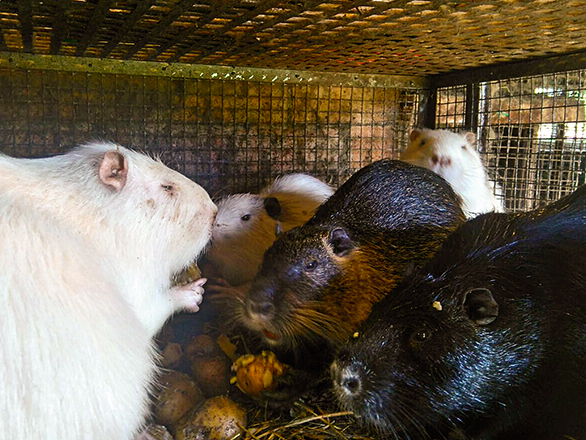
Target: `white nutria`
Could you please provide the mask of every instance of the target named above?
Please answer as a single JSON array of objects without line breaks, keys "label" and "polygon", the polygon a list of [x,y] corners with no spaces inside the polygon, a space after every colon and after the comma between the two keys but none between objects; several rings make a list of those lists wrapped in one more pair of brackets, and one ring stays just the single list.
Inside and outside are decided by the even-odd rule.
[{"label": "white nutria", "polygon": [[432,170],[448,181],[461,198],[463,203],[462,208],[467,218],[472,218],[480,214],[493,211],[500,212],[505,212],[502,200],[502,191],[499,185],[488,178],[487,173],[480,156],[476,149],[476,137],[474,133],[459,134],[446,130],[414,129],[410,135],[410,143],[408,147],[401,155],[401,160]]},{"label": "white nutria", "polygon": [[212,243],[207,257],[224,280],[233,286],[241,285],[251,281],[258,269],[265,251],[269,248],[276,238],[277,224],[282,225],[282,230],[286,231],[304,223],[312,216],[317,207],[330,197],[334,192],[333,188],[316,178],[306,174],[296,173],[278,178],[259,194],[236,194],[222,198],[218,203],[218,214],[213,228]]},{"label": "white nutria", "polygon": [[172,313],[180,309],[197,312],[205,280],[201,279],[182,287],[170,287],[170,277],[193,262],[209,241],[216,208],[205,190],[177,172],[146,156],[111,143],[95,143],[75,149],[66,154],[44,159],[18,159],[0,155],[0,331],[2,338],[0,350],[0,439],[130,440],[142,429],[149,403],[149,392],[156,370],[156,358],[152,337]]}]

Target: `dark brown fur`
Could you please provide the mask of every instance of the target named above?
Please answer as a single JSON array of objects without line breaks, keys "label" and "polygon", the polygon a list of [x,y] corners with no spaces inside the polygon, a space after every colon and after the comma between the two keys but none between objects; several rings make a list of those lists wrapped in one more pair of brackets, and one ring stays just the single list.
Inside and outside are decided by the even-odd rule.
[{"label": "dark brown fur", "polygon": [[348,339],[369,316],[373,305],[381,300],[388,294],[389,290],[395,287],[403,275],[405,268],[410,264],[420,264],[432,256],[443,241],[453,229],[449,228],[439,228],[432,234],[415,235],[400,233],[390,240],[383,237],[373,243],[366,243],[354,252],[350,258],[342,263],[341,269],[344,275],[336,279],[325,289],[321,299],[314,307],[325,315],[330,316],[336,319],[343,335],[337,342],[341,343]]},{"label": "dark brown fur", "polygon": [[368,316],[373,304],[381,300],[388,291],[398,283],[408,263],[420,264],[429,258],[448,234],[464,221],[459,200],[447,182],[433,172],[398,161],[385,160],[377,162],[357,172],[328,200],[304,226],[292,230],[281,236],[265,254],[262,265],[245,299],[241,313],[242,320],[252,330],[264,335],[264,339],[274,348],[292,348],[303,353],[322,355],[349,337]]}]

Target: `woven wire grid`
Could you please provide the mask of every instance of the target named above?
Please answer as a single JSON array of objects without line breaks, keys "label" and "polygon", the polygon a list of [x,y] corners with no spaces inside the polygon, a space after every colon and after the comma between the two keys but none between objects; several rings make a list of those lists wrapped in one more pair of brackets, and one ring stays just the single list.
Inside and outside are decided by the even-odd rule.
[{"label": "woven wire grid", "polygon": [[448,2],[424,0],[224,0],[195,2],[190,0],[96,0],[60,1],[2,0],[0,4],[0,51],[102,58],[265,68],[412,75],[431,75],[501,63],[586,50],[586,2],[582,0],[563,1],[543,0],[501,0]]},{"label": "woven wire grid", "polygon": [[[478,125],[478,136],[489,174],[502,186],[508,209],[512,211],[529,210],[555,200],[570,193],[586,181],[586,70],[575,70],[566,72],[479,83],[480,95]],[[438,99],[445,99],[448,117],[439,112],[436,119],[438,128],[463,129],[465,108],[461,110],[465,92],[463,87],[460,93],[454,93],[454,87],[438,90]]]},{"label": "woven wire grid", "polygon": [[62,153],[77,144],[97,139],[112,140],[122,145],[158,156],[168,165],[198,182],[213,195],[234,192],[257,191],[277,176],[292,172],[307,172],[337,187],[355,171],[375,160],[397,156],[400,149],[405,147],[418,110],[419,92],[399,88],[271,83],[199,79],[41,70],[0,69],[0,151],[20,157],[37,157]]},{"label": "woven wire grid", "polygon": [[466,103],[466,86],[455,86],[453,87],[446,87],[438,90],[436,108],[436,127],[441,128],[459,130],[463,129],[465,125]]}]

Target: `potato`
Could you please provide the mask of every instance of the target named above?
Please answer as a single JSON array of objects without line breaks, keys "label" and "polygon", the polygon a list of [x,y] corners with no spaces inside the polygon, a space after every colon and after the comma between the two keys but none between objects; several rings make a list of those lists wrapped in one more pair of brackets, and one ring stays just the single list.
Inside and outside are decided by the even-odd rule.
[{"label": "potato", "polygon": [[155,396],[155,402],[153,411],[153,415],[156,422],[171,428],[176,424],[179,419],[195,406],[203,401],[204,397],[202,392],[192,379],[187,374],[176,371],[170,371],[163,374],[159,379],[161,387],[160,391]]},{"label": "potato", "polygon": [[236,373],[236,377],[231,379],[231,383],[235,383],[241,391],[253,397],[264,391],[270,391],[275,389],[277,385],[275,378],[285,375],[290,367],[278,361],[275,354],[269,351],[264,351],[259,355],[244,355],[237,359],[232,366],[232,370]]},{"label": "potato", "polygon": [[214,339],[208,335],[204,334],[200,334],[192,338],[187,345],[184,351],[186,358],[193,362],[196,359],[202,357],[212,357],[217,355],[221,353],[221,349]]},{"label": "potato", "polygon": [[[143,437],[138,437],[141,439],[145,438],[149,438],[153,440],[173,440],[172,436],[164,426],[151,424],[147,427],[143,433]],[[146,437],[144,434],[146,434],[151,437]]]},{"label": "potato", "polygon": [[182,349],[180,344],[173,342],[169,342],[165,347],[161,354],[162,356],[161,361],[161,365],[166,368],[172,367],[177,365],[181,359],[182,355]]},{"label": "potato", "polygon": [[155,338],[156,343],[161,347],[163,347],[169,343],[174,340],[175,337],[173,328],[168,321],[157,334]]},{"label": "potato", "polygon": [[174,434],[175,440],[228,440],[232,438],[236,435],[243,432],[247,422],[247,415],[244,409],[225,396],[217,396],[207,400],[199,407],[194,409],[184,416],[178,423]]},{"label": "potato", "polygon": [[231,361],[222,351],[218,355],[211,357],[196,357],[192,364],[192,370],[195,378],[201,389],[206,397],[211,397],[226,393],[229,387],[231,372],[230,374]]}]

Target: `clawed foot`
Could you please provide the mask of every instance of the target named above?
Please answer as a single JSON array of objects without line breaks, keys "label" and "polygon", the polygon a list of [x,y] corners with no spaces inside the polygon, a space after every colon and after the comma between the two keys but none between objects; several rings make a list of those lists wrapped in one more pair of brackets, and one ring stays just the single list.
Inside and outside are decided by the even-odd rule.
[{"label": "clawed foot", "polygon": [[203,286],[207,282],[207,278],[201,278],[183,286],[173,286],[170,291],[171,297],[175,303],[177,308],[192,313],[199,311],[199,306],[203,299],[204,290]]},{"label": "clawed foot", "polygon": [[209,297],[212,301],[237,300],[243,301],[246,294],[250,286],[250,283],[243,284],[238,286],[233,286],[222,278],[212,278],[207,286],[207,291],[210,295]]}]

